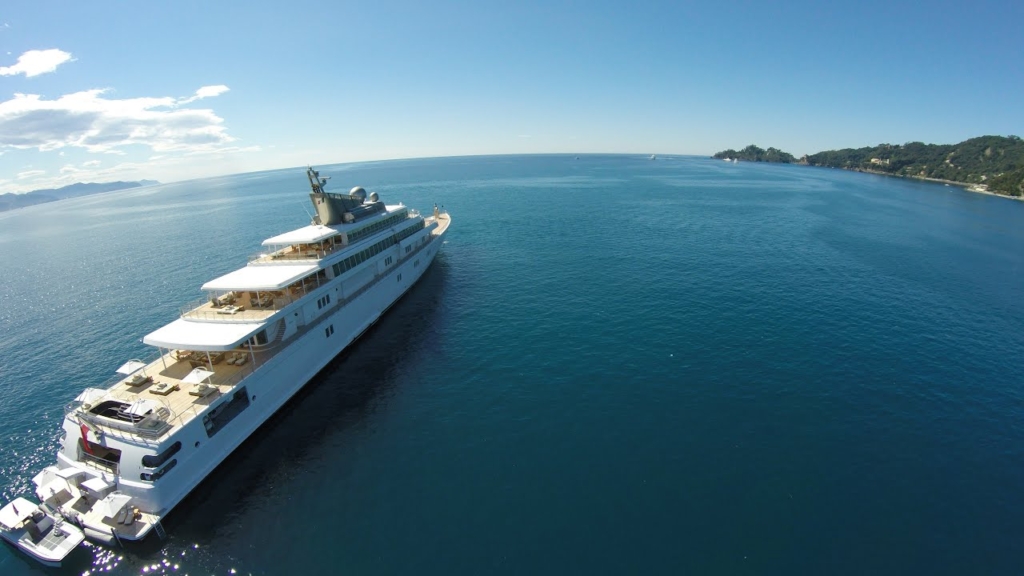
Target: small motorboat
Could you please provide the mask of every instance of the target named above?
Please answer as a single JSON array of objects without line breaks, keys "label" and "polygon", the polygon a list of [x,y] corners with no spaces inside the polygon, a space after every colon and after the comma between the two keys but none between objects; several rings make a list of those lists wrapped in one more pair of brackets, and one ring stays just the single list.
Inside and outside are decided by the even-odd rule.
[{"label": "small motorboat", "polygon": [[52,513],[47,509],[24,498],[19,497],[0,509],[0,536],[36,560],[48,566],[59,567],[64,558],[84,540],[84,534],[80,529],[64,522],[60,516]]}]

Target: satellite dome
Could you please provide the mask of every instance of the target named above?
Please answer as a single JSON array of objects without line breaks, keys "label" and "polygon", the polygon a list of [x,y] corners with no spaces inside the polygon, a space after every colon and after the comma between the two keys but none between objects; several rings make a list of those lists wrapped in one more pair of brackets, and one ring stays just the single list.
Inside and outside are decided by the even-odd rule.
[{"label": "satellite dome", "polygon": [[370,203],[371,202],[378,202],[379,200],[379,196],[377,192],[371,192],[369,196]]},{"label": "satellite dome", "polygon": [[366,195],[366,191],[361,186],[357,186],[352,188],[349,193],[351,197],[356,198],[361,202],[365,201]]}]

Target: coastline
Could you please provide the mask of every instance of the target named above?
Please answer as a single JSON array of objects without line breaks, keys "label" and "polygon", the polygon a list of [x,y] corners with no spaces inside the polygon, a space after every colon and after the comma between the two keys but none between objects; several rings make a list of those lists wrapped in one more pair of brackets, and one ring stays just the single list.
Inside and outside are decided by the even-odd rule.
[{"label": "coastline", "polygon": [[[984,194],[997,197],[1018,201],[1024,201],[1024,196],[1013,196],[990,191],[977,188],[975,184],[920,176],[913,176],[893,174],[874,170],[859,168],[837,168],[841,170],[852,171],[884,176],[908,179],[913,179],[930,182],[939,183],[960,187],[969,192]],[[810,164],[804,163],[801,165],[810,166],[814,166]],[[821,166],[819,167],[832,168],[827,166]]]}]

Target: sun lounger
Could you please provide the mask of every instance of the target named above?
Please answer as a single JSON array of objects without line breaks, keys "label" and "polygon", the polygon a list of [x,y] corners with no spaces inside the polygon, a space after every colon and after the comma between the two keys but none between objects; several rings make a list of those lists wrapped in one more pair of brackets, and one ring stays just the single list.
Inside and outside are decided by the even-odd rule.
[{"label": "sun lounger", "polygon": [[145,377],[140,374],[137,374],[127,381],[128,386],[140,386],[153,381],[152,376],[145,376]]},{"label": "sun lounger", "polygon": [[166,382],[162,382],[149,389],[149,392],[157,395],[161,395],[165,396],[181,388],[176,384]]},{"label": "sun lounger", "polygon": [[195,385],[189,390],[189,394],[195,396],[200,397],[204,397],[209,395],[218,390],[218,388],[204,384],[200,383]]}]

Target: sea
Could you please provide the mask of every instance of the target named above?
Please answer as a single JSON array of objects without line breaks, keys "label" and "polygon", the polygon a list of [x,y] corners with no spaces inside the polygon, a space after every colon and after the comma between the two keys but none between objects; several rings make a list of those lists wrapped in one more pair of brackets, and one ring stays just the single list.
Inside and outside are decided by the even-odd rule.
[{"label": "sea", "polygon": [[[442,205],[453,221],[439,257],[419,282],[379,323],[331,363],[163,520],[168,535],[123,548],[83,547],[58,570],[45,570],[7,545],[0,546],[0,575],[32,574],[752,574],[1023,574],[1024,554],[1024,203],[937,184],[806,166],[730,163],[692,156],[538,155],[401,160],[319,166],[335,192],[357,185],[427,213]],[[31,475],[54,460],[63,408],[85,387],[104,385],[127,359],[149,356],[140,338],[174,319],[206,281],[244,265],[265,238],[308,224],[311,210],[304,166],[146,187],[38,205],[0,215],[0,500],[32,494]]]}]

